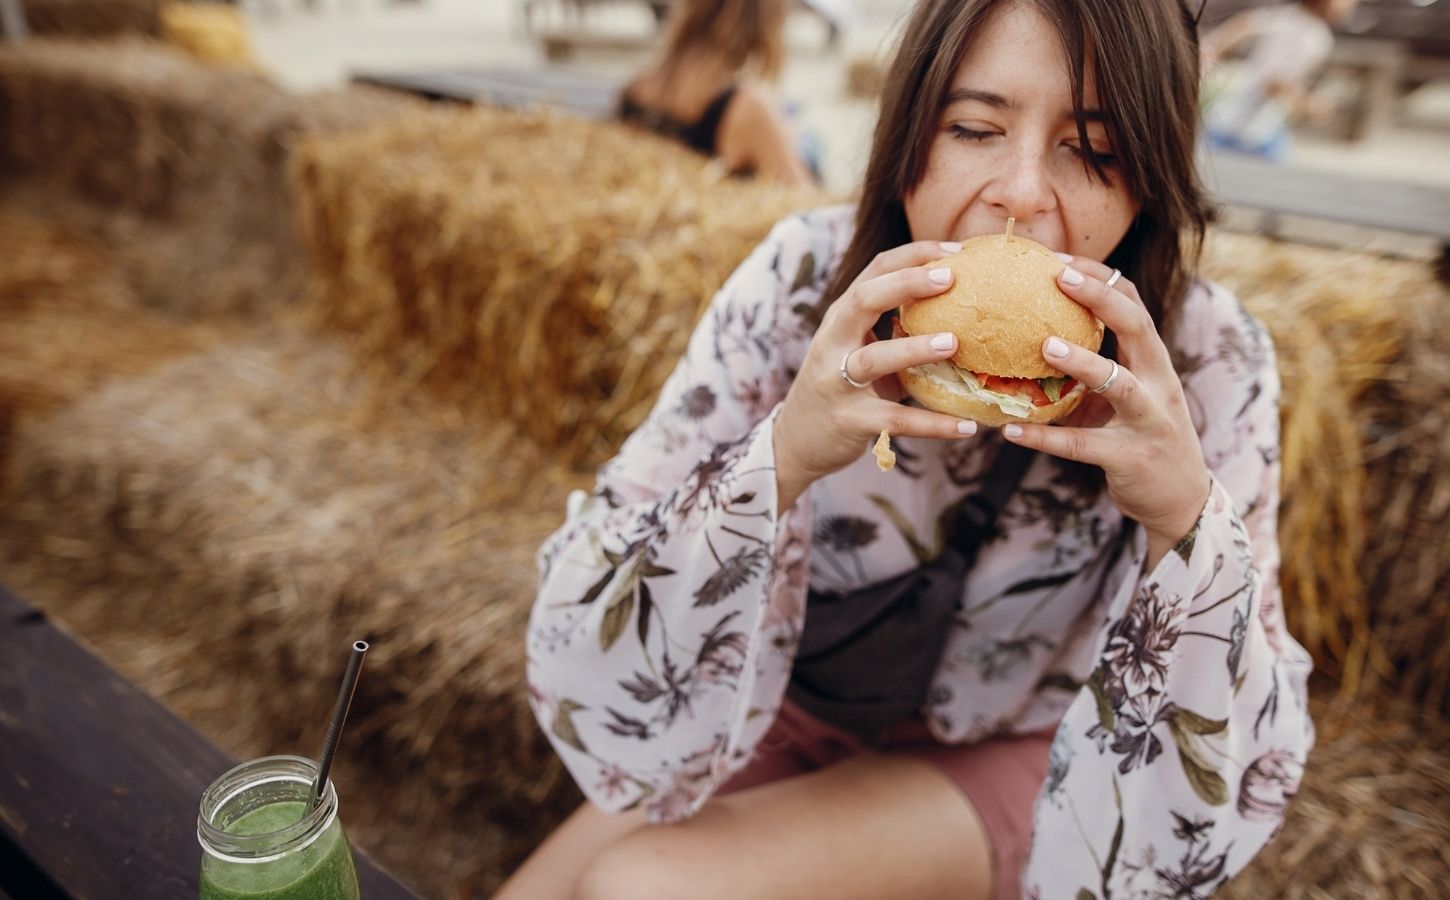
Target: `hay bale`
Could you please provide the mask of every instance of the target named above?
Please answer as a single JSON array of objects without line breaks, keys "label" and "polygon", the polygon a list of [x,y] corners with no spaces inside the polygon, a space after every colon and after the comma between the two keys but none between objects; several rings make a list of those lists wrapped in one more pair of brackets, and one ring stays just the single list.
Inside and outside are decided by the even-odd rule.
[{"label": "hay bale", "polygon": [[0,211],[0,285],[0,424],[0,462],[4,461],[10,436],[21,421],[67,404],[110,381],[147,372],[172,356],[196,351],[216,338],[214,328],[181,323],[139,307],[112,254],[95,241],[47,221]]},{"label": "hay bale", "polygon": [[212,2],[168,2],[160,10],[161,35],[165,40],[193,56],[207,63],[250,66],[255,64],[245,19],[238,7]]},{"label": "hay bale", "polygon": [[564,494],[584,481],[540,463],[540,454],[504,425],[468,421],[421,399],[390,394],[356,376],[356,364],[340,344],[300,334],[268,333],[189,357],[134,381],[114,384],[69,408],[20,428],[0,509],[0,548],[7,571],[29,572],[28,581],[63,580],[73,590],[105,591],[110,600],[56,612],[84,634],[164,635],[186,649],[184,679],[223,686],[243,680],[266,688],[248,698],[265,742],[312,741],[348,639],[365,636],[374,646],[349,725],[349,753],[375,773],[375,783],[409,782],[439,805],[438,815],[460,812],[473,824],[477,866],[503,870],[517,862],[521,839],[537,838],[541,810],[559,815],[579,799],[525,704],[523,634],[535,587],[533,553],[562,517]]},{"label": "hay bale", "polygon": [[91,37],[112,36],[127,33],[154,34],[160,30],[160,9],[164,0],[22,0],[22,5],[32,34],[50,36]]},{"label": "hay bale", "polygon": [[210,67],[156,42],[130,38],[104,42],[32,41],[0,51],[0,162],[7,168],[71,187],[96,203],[132,208],[152,216],[174,216],[187,193],[204,191],[212,199],[218,184],[233,188],[232,201],[279,194],[275,140],[291,106],[288,95],[258,74]]},{"label": "hay bale", "polygon": [[1448,865],[1445,847],[1450,843],[1450,725],[1421,715],[1408,705],[1379,700],[1339,708],[1316,700],[1312,705],[1319,732],[1318,744],[1311,755],[1300,792],[1290,806],[1283,831],[1248,868],[1224,888],[1223,896],[1232,900],[1272,897],[1294,900],[1335,897],[1378,898],[1442,897]]},{"label": "hay bale", "polygon": [[1450,578],[1450,538],[1443,525],[1450,513],[1449,372],[1444,361],[1450,293],[1426,263],[1294,245],[1217,233],[1210,245],[1206,271],[1235,289],[1274,334],[1285,391],[1282,414],[1284,480],[1280,527],[1285,597],[1291,626],[1325,669],[1341,678],[1347,691],[1385,683],[1445,711],[1450,659],[1444,638],[1450,631],[1450,608],[1442,599]]},{"label": "hay bale", "polygon": [[103,43],[36,41],[0,52],[0,169],[13,175],[5,190],[15,204],[65,218],[128,255],[142,299],[165,309],[214,313],[272,308],[299,295],[302,261],[285,171],[292,148],[302,135],[350,130],[398,116],[421,105],[404,96],[360,88],[293,96],[255,73],[212,68],[155,42],[132,39]]},{"label": "hay bale", "polygon": [[1420,700],[1426,710],[1450,717],[1450,293],[1442,285],[1438,293],[1425,293],[1400,306],[1406,332],[1402,354],[1366,398],[1364,416],[1367,421],[1369,471],[1366,492],[1374,504],[1365,553],[1363,581],[1373,605],[1376,637],[1394,670],[1402,693]]},{"label": "hay bale", "polygon": [[607,457],[643,418],[686,342],[698,314],[725,278],[782,214],[823,201],[819,194],[733,178],[676,144],[614,124],[589,122],[543,114],[481,109],[430,114],[347,137],[308,140],[300,152],[295,172],[304,238],[320,277],[318,296],[321,319],[361,336],[369,350],[404,362],[408,373],[484,415],[506,415],[534,440],[570,464],[590,466]]}]

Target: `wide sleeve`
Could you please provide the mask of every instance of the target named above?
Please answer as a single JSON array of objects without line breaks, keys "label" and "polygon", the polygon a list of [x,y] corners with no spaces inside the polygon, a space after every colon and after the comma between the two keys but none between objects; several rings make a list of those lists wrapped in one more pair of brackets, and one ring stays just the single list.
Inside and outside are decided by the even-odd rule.
[{"label": "wide sleeve", "polygon": [[1119,568],[1091,674],[1068,709],[1051,748],[1048,779],[1037,800],[1034,843],[1023,879],[1024,896],[1046,898],[1205,897],[1247,864],[1281,827],[1287,805],[1297,790],[1315,733],[1306,707],[1310,657],[1285,629],[1278,582],[1279,384],[1268,334],[1225,293],[1214,290],[1196,324],[1201,344],[1177,360],[1213,479],[1210,497],[1193,531],[1150,572],[1142,573],[1147,543],[1139,528]]},{"label": "wide sleeve", "polygon": [[791,309],[816,300],[817,270],[808,223],[799,216],[783,220],[730,277],[704,314],[647,420],[625,442],[619,454],[600,469],[594,490],[570,495],[565,524],[544,543],[537,556],[540,583],[527,630],[527,673],[530,707],[570,773],[591,802],[612,813],[643,806],[653,822],[677,821],[699,810],[712,791],[745,762],[780,702],[803,619],[809,547],[809,500],[804,496],[788,510],[778,510],[773,436],[780,405],[809,340]]}]

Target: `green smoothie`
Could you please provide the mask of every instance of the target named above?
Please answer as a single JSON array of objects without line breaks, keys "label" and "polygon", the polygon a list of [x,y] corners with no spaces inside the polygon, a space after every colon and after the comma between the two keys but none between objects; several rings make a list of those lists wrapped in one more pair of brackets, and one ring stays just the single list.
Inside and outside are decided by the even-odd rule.
[{"label": "green smoothie", "polygon": [[[232,862],[208,856],[204,857],[201,876],[200,900],[359,900],[360,894],[352,855],[339,822],[334,820],[324,833],[306,847],[284,853],[280,858],[263,862]],[[245,814],[226,828],[227,833],[240,836],[269,834],[300,822],[306,805],[298,801],[284,801],[266,805]]]}]

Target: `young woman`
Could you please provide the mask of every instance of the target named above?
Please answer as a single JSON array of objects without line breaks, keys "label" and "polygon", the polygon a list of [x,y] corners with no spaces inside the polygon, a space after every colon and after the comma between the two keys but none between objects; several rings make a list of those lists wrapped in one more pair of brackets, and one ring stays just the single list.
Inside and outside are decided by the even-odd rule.
[{"label": "young woman", "polygon": [[774,95],[765,85],[747,75],[774,80],[782,66],[784,31],[790,0],[678,0],[668,25],[663,58],[632,81],[621,94],[618,118],[675,138],[706,156],[719,157],[730,171],[753,174],[790,183],[811,183],[812,174],[796,151],[793,135]]},{"label": "young woman", "polygon": [[[1310,658],[1285,630],[1277,582],[1278,382],[1270,338],[1225,290],[1192,277],[1206,218],[1193,163],[1198,62],[1192,15],[1175,0],[920,0],[890,71],[860,204],[785,219],[720,290],[650,417],[601,470],[595,491],[570,498],[567,521],[540,551],[542,582],[527,637],[531,707],[589,800],[517,872],[499,897],[1105,898],[1206,896],[1246,864],[1279,829],[1314,739],[1305,699]],[[951,271],[931,265],[960,238],[1002,231],[1006,221],[1063,256],[1059,287],[1098,316],[1113,334],[1100,355],[1052,338],[1041,349],[1051,364],[1097,390],[1067,424],[985,430],[901,401],[894,373],[953,354],[953,336],[874,340],[882,315],[947,287]],[[1031,461],[978,553],[918,714],[869,739],[793,704],[800,639],[824,611],[819,599],[883,582],[936,556],[944,514],[984,488],[999,452],[1027,453]],[[866,448],[883,428],[896,437],[900,465],[883,474]]]}]

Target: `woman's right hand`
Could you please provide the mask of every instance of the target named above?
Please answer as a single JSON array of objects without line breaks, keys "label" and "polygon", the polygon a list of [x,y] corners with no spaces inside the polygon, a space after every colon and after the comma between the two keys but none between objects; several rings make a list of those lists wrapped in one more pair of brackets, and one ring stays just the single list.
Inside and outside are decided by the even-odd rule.
[{"label": "woman's right hand", "polygon": [[[961,248],[959,244],[921,240],[878,254],[827,311],[813,339],[804,362],[786,396],[774,430],[780,510],[784,511],[816,480],[855,462],[883,430],[894,436],[957,439],[977,433],[976,422],[893,402],[904,395],[894,374],[909,367],[946,360],[957,351],[955,335],[921,335],[876,342],[871,330],[880,316],[904,304],[941,293],[952,285],[952,269],[925,265]],[[850,378],[872,387],[858,390],[840,376],[844,357]]]}]

